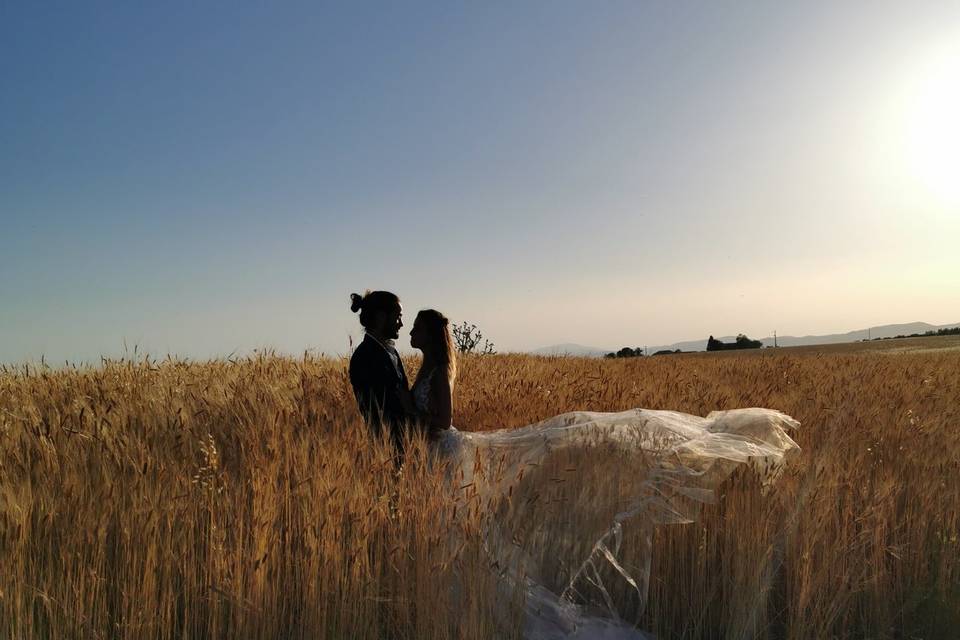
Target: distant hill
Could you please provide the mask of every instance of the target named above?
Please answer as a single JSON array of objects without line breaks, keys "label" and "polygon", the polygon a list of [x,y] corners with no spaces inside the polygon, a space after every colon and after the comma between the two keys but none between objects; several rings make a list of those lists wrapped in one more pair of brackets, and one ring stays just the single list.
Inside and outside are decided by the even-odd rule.
[{"label": "distant hill", "polygon": [[[781,346],[798,346],[816,344],[829,344],[853,342],[870,338],[890,338],[900,335],[907,335],[955,327],[959,324],[950,324],[937,326],[922,322],[913,322],[913,323],[885,325],[841,334],[832,334],[816,336],[804,336],[800,337],[788,336],[777,336],[777,344]],[[773,337],[763,339],[764,344],[773,346]]]},{"label": "distant hill", "polygon": [[[960,326],[960,323],[941,325],[933,325],[923,322],[883,325],[843,333],[835,334],[796,336],[777,336],[776,343],[780,346],[805,346],[812,345],[846,343],[873,338],[894,337],[898,335],[907,335],[940,329]],[[669,345],[655,346],[648,349],[650,353],[663,349],[689,351],[706,351],[707,337],[699,340],[685,341]],[[760,339],[765,347],[774,345],[774,338],[771,336]],[[724,342],[733,342],[737,336],[724,336],[717,339]]]},{"label": "distant hill", "polygon": [[614,349],[604,349],[571,343],[564,344],[552,345],[533,350],[530,353],[537,355],[552,356],[594,357],[602,357]]},{"label": "distant hill", "polygon": [[[794,336],[777,336],[776,342],[780,346],[803,346],[823,344],[849,343],[872,338],[894,337],[898,335],[907,335],[960,326],[960,323],[941,325],[934,325],[922,322],[883,325],[837,334]],[[564,355],[580,357],[601,357],[620,348],[603,349],[571,343],[547,346],[531,351],[538,355]],[[701,339],[677,342],[667,345],[648,345],[647,353],[652,353],[663,350],[676,351],[706,351],[707,337]],[[765,347],[774,345],[774,339],[771,335],[760,340]],[[736,335],[715,337],[721,342],[732,342],[736,340]]]}]

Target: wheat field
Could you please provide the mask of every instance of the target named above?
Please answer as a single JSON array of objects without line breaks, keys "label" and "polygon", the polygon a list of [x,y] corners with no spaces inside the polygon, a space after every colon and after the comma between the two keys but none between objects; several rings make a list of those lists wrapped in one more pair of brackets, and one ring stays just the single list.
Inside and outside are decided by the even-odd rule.
[{"label": "wheat field", "polygon": [[[396,473],[385,443],[371,443],[356,411],[343,359],[257,354],[249,358],[203,362],[137,360],[105,361],[95,368],[4,367],[0,372],[0,638],[518,638],[523,605],[520,593],[505,607],[479,533],[490,518],[509,517],[499,505],[484,504],[467,490],[452,496],[421,442],[415,442],[402,473]],[[671,409],[702,415],[712,410],[756,406],[780,409],[803,422],[795,438],[804,450],[772,490],[764,495],[748,472],[736,474],[719,489],[717,503],[704,507],[697,523],[656,528],[649,597],[638,626],[665,638],[951,638],[960,626],[960,351],[928,349],[904,353],[795,351],[604,360],[497,355],[461,359],[453,422],[464,431],[516,427],[571,410]],[[560,484],[517,530],[518,543],[542,550],[542,558],[554,557],[550,526],[571,510]],[[625,617],[641,610],[624,586],[611,593]],[[626,531],[624,564],[635,563],[636,531]],[[550,569],[553,581],[563,581],[570,566],[558,561]],[[444,544],[453,529],[461,545]]]}]

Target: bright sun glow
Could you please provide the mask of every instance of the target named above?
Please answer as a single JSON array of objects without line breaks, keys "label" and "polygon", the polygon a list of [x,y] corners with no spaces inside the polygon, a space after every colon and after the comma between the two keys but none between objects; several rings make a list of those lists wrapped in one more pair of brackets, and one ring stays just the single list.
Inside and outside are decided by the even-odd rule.
[{"label": "bright sun glow", "polygon": [[908,113],[906,149],[910,166],[915,178],[938,199],[948,204],[960,204],[960,45],[950,45],[938,49],[912,80]]}]

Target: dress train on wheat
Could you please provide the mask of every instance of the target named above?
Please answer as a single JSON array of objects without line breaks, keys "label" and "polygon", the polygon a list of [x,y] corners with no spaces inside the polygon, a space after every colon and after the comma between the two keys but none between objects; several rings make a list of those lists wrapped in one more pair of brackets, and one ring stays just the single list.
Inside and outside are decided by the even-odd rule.
[{"label": "dress train on wheat", "polygon": [[[484,533],[486,550],[496,565],[502,567],[503,590],[525,589],[525,637],[534,640],[565,638],[651,638],[620,617],[609,590],[610,575],[625,581],[636,594],[639,613],[646,602],[652,556],[652,526],[694,522],[700,504],[713,501],[713,490],[740,466],[753,468],[765,489],[780,476],[789,458],[800,449],[787,432],[797,429],[800,424],[788,415],[769,409],[754,408],[713,412],[704,417],[675,412],[638,409],[614,413],[575,411],[517,429],[471,432],[449,428],[435,444],[438,454],[449,463],[449,476],[459,487],[472,486],[480,498],[493,502],[507,495],[524,473],[549,467],[550,459],[567,455],[587,459],[594,473],[589,477],[578,475],[563,481],[581,484],[573,489],[583,497],[569,508],[589,511],[579,516],[600,526],[591,531],[584,556],[565,559],[570,567],[566,584],[549,586],[541,576],[542,563],[535,554],[518,549],[512,532],[495,520]],[[622,476],[626,471],[629,482],[616,484],[621,494],[615,504],[598,504],[590,499],[608,477],[604,465]],[[645,533],[641,550],[634,549],[631,569],[619,560],[625,526]],[[524,504],[510,505],[514,523],[525,517]],[[533,482],[548,483],[557,480],[541,476]]]},{"label": "dress train on wheat", "polygon": [[[442,432],[433,447],[444,462],[454,492],[468,485],[486,504],[509,503],[502,519],[494,517],[484,531],[484,547],[499,571],[503,593],[523,590],[525,598],[524,637],[533,640],[564,638],[651,639],[622,617],[611,595],[611,581],[622,580],[635,595],[634,618],[638,618],[646,602],[651,569],[653,528],[660,525],[690,523],[696,520],[700,505],[714,500],[714,490],[739,467],[754,469],[765,491],[782,473],[789,460],[800,449],[788,433],[799,428],[799,422],[779,411],[759,407],[715,412],[703,417],[674,411],[639,409],[610,413],[578,411],[559,415],[522,428],[471,432],[451,428]],[[535,500],[520,501],[512,492],[525,477],[535,492],[561,482],[574,498],[561,505],[565,520],[586,524],[537,533],[542,540],[564,539],[558,549],[580,549],[578,557],[546,557],[516,544],[517,535],[510,524],[535,519]],[[622,562],[625,527],[641,545],[630,550],[631,564]],[[563,564],[562,582],[558,583],[556,570],[550,575],[548,564]],[[415,401],[422,406],[429,394],[414,388]],[[547,472],[559,463],[568,467]]]}]

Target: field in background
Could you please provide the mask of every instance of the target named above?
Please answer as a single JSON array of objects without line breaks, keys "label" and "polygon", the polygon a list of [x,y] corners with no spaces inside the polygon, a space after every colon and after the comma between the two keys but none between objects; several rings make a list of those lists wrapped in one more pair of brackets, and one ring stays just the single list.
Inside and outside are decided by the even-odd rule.
[{"label": "field in background", "polygon": [[[0,638],[508,638],[519,617],[518,602],[503,617],[492,568],[475,535],[498,510],[473,500],[468,489],[451,498],[417,446],[403,474],[396,478],[385,447],[371,446],[356,413],[343,360],[260,357],[228,362],[114,362],[89,370],[6,369],[0,379]],[[948,348],[899,353],[847,352],[833,347],[611,360],[490,356],[462,360],[453,422],[465,431],[519,426],[570,410],[672,409],[702,415],[714,410],[760,405],[783,410],[804,423],[796,438],[804,451],[771,493],[762,496],[750,475],[740,474],[727,483],[696,524],[657,528],[650,599],[640,625],[664,638],[952,638],[960,620],[960,352]],[[550,523],[571,511],[567,496],[541,500],[537,516]],[[636,563],[637,531],[626,531],[624,563]],[[551,529],[527,522],[532,539],[547,547],[560,542],[542,538]],[[637,608],[625,587],[612,594],[626,615]],[[453,527],[465,543],[453,549],[444,543]],[[570,568],[557,564],[556,581]]]}]

